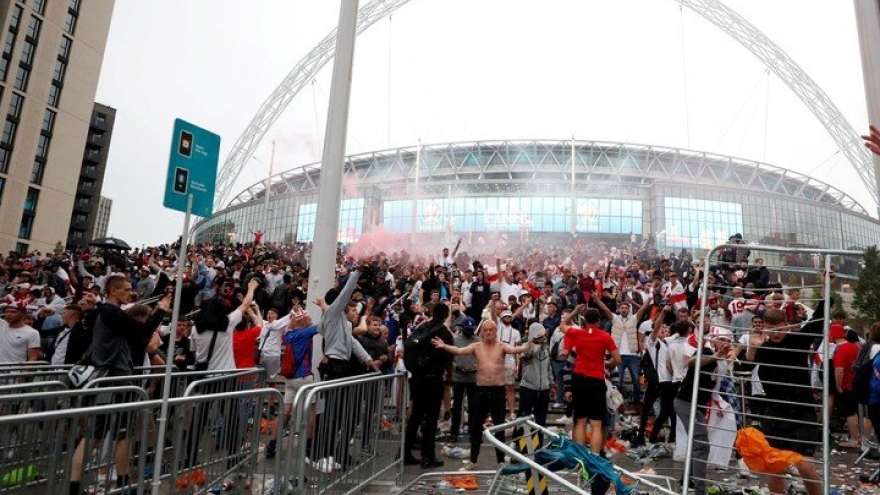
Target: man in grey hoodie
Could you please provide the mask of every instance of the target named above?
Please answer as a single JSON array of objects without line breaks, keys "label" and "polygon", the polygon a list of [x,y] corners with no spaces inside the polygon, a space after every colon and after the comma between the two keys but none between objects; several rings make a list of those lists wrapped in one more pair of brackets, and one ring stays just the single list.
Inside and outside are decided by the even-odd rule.
[{"label": "man in grey hoodie", "polygon": [[541,323],[532,323],[528,329],[528,340],[533,344],[521,356],[522,377],[519,390],[520,396],[520,405],[519,412],[520,416],[534,415],[536,424],[545,425],[550,402],[550,384],[553,373],[551,366],[550,353],[546,330]]}]

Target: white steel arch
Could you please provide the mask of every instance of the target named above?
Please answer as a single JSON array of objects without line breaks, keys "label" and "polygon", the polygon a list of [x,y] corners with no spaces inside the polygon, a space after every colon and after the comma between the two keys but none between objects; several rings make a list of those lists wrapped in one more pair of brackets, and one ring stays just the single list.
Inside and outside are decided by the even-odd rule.
[{"label": "white steel arch", "polygon": [[[711,22],[746,48],[787,84],[823,125],[843,154],[856,170],[863,183],[872,194],[875,204],[880,206],[880,193],[876,184],[872,160],[868,151],[860,145],[860,137],[827,95],[784,51],[747,20],[718,0],[675,0]],[[299,62],[264,102],[236,142],[218,173],[214,205],[216,210],[221,209],[227,201],[236,180],[267,132],[302,88],[332,59],[335,52],[336,30],[335,28]],[[357,34],[412,0],[375,0],[358,10]]]}]

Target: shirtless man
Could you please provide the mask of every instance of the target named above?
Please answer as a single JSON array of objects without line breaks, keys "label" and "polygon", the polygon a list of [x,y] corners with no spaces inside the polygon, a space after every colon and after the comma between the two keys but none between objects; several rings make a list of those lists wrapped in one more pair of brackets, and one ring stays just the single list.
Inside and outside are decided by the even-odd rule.
[{"label": "shirtless man", "polygon": [[[464,470],[471,470],[478,461],[482,440],[483,422],[488,412],[494,425],[498,425],[504,423],[505,401],[505,357],[509,354],[521,354],[531,347],[531,341],[517,347],[498,341],[496,324],[489,319],[481,325],[479,330],[482,341],[460,348],[445,343],[437,337],[431,340],[435,347],[456,355],[474,355],[477,361],[476,384],[476,397],[469,405],[470,459]],[[496,448],[496,459],[499,464],[504,463],[504,453]],[[500,431],[495,435],[499,441],[504,442],[504,432]]]}]

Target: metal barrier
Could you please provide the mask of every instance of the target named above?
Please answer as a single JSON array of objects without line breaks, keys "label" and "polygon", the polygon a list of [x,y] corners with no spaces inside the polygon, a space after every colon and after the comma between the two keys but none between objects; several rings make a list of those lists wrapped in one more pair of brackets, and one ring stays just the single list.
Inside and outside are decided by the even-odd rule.
[{"label": "metal barrier", "polygon": [[[709,277],[712,270],[724,280],[738,265],[721,262],[702,273],[701,301],[708,301],[712,292],[726,305],[730,303],[739,316],[729,321],[701,310],[696,327],[696,349],[692,348],[694,377],[690,402],[675,399],[679,419],[686,418],[687,432],[679,431],[679,438],[687,438],[683,479],[700,486],[716,485],[722,490],[738,490],[735,482],[708,473],[707,466],[715,464],[726,469],[733,459],[734,440],[751,443],[755,426],[762,431],[771,447],[796,452],[803,458],[792,457],[781,466],[769,466],[762,461],[754,460],[743,450],[746,464],[765,468],[751,470],[756,474],[763,474],[772,491],[787,491],[785,474],[795,472],[808,494],[828,493],[831,488],[829,382],[833,377],[828,332],[832,309],[832,276],[820,276],[820,267],[827,267],[830,275],[835,266],[856,266],[864,253],[853,251],[797,249],[755,245],[719,245],[706,258],[711,260],[720,252],[749,249],[753,260],[759,257],[782,260],[784,256],[806,255],[817,262],[816,284],[805,283],[803,277],[791,277],[801,284],[786,286],[785,291],[797,290],[804,296],[796,303],[813,308],[813,314],[774,294],[772,289],[756,290],[761,299],[734,297],[724,284],[711,284]],[[763,327],[753,328],[749,308],[757,315],[759,304],[763,309]],[[768,270],[784,270],[786,266],[765,264]],[[755,385],[763,388],[764,395],[755,393]],[[822,344],[820,350],[810,345],[820,340]],[[680,492],[686,495],[688,483],[684,483]],[[707,406],[697,403],[711,397]]]},{"label": "metal barrier", "polygon": [[56,390],[65,390],[68,388],[66,382],[56,381],[41,381],[43,382],[21,383],[5,385],[0,385],[0,396],[10,394]]},{"label": "metal barrier", "polygon": [[66,382],[69,368],[51,366],[46,368],[39,367],[15,368],[10,367],[0,371],[0,386],[5,385],[9,385],[41,382],[48,381],[55,381]]},{"label": "metal barrier", "polygon": [[[72,433],[81,430],[80,421],[74,419],[70,412],[102,398],[109,399],[113,396],[122,396],[130,402],[147,399],[144,391],[136,387],[116,387],[102,390],[64,390],[25,394],[0,395],[0,425],[8,423],[9,427],[0,427],[0,494],[24,489],[31,486],[46,485],[48,493],[60,493],[57,484],[58,478],[49,474],[67,471],[67,464],[59,463],[73,448],[78,437]],[[40,414],[49,416],[42,420],[32,420]]]},{"label": "metal barrier", "polygon": [[[161,404],[159,400],[143,400],[11,415],[0,417],[0,493],[66,493],[72,480],[78,480],[84,490],[109,494],[124,492],[118,488],[111,488],[119,478],[130,482],[126,493],[147,493],[153,476],[151,458],[152,429]],[[190,426],[217,431],[203,437],[198,445],[199,463],[188,466],[166,465],[156,481],[166,493],[204,493],[230,483],[239,483],[248,489],[257,475],[260,433],[258,426],[236,423],[230,414],[226,423],[213,422],[202,425],[171,425],[178,432]],[[242,404],[261,404],[268,398],[280,399],[280,393],[272,388],[170,399],[170,405],[174,411],[190,411],[206,407],[223,412],[239,411]],[[42,397],[55,400],[107,396],[121,393],[146,398],[144,391],[135,387],[115,387],[72,391],[47,392]],[[273,462],[260,464],[265,471],[259,475],[265,478],[269,471],[279,473],[279,458]],[[17,397],[7,396],[0,400],[32,400],[28,395]],[[175,442],[174,452],[182,450]]]},{"label": "metal barrier", "polygon": [[[180,397],[193,394],[196,390],[201,393],[220,393],[265,387],[265,375],[264,370],[255,368],[246,370],[206,371],[172,372],[171,397]],[[151,397],[157,398],[161,390],[160,384],[166,376],[160,372],[142,375],[120,376],[98,378],[89,382],[85,388],[103,387],[134,383],[145,389]]]},{"label": "metal barrier", "polygon": [[351,493],[363,487],[389,470],[397,469],[397,483],[401,484],[403,469],[403,445],[407,399],[398,404],[392,391],[396,382],[406,388],[406,374],[371,374],[303,385],[294,398],[290,438],[286,446],[285,481],[296,487],[296,493],[321,494]]},{"label": "metal barrier", "polygon": [[[563,471],[554,471],[534,460],[531,456],[536,451],[547,447],[551,441],[560,437],[557,433],[534,422],[532,416],[518,418],[510,422],[486,428],[483,433],[484,439],[494,447],[500,450],[514,462],[524,464],[530,468],[532,478],[542,477],[546,479],[548,490],[552,488],[561,489],[566,493],[582,494],[583,495],[591,493],[589,486],[584,486],[584,480],[578,469]],[[632,488],[641,491],[649,490],[653,493],[668,495],[677,494],[670,485],[671,479],[667,477],[633,472],[612,464],[616,474],[630,479]],[[498,476],[493,481],[495,490],[488,493],[498,493],[502,491],[519,492],[521,487],[517,487],[515,482],[504,480],[504,476]],[[509,429],[521,432],[509,441],[499,441],[494,435]],[[524,440],[527,445],[527,455],[512,445],[518,445]],[[510,490],[510,484],[514,484],[514,489]]]}]

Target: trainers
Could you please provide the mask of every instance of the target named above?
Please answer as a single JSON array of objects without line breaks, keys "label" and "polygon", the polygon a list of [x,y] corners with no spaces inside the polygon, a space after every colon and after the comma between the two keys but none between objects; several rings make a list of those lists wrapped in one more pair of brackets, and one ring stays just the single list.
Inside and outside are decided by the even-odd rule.
[{"label": "trainers", "polygon": [[738,474],[741,478],[752,479],[757,479],[758,477],[757,475],[753,475],[743,459],[741,458],[737,460],[737,465],[739,470]]},{"label": "trainers", "polygon": [[665,458],[670,456],[670,452],[664,445],[660,444],[655,444],[650,448],[645,456],[653,459]]},{"label": "trainers", "polygon": [[843,442],[839,442],[837,445],[838,448],[847,449],[856,449],[860,447],[860,443],[858,441],[854,440],[850,440]]},{"label": "trainers", "polygon": [[313,468],[326,474],[330,474],[336,470],[341,470],[342,468],[341,464],[334,462],[334,458],[332,457],[323,458],[316,461],[312,461],[312,466]]},{"label": "trainers", "polygon": [[459,470],[461,471],[470,471],[475,470],[475,464],[469,460],[464,462],[464,466]]}]

